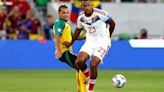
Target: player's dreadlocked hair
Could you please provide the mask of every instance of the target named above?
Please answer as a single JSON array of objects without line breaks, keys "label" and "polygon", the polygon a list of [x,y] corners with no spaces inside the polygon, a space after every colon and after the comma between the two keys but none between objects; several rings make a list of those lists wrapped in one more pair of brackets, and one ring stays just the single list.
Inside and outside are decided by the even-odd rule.
[{"label": "player's dreadlocked hair", "polygon": [[65,5],[60,5],[58,11],[59,12],[60,12],[62,8],[69,8]]}]

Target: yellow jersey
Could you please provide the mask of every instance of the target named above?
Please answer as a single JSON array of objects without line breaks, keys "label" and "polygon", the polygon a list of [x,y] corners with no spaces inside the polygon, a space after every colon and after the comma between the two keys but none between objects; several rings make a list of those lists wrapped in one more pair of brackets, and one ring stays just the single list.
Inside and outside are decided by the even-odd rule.
[{"label": "yellow jersey", "polygon": [[70,26],[67,22],[60,18],[59,17],[56,21],[56,22],[53,27],[53,33],[55,34],[59,34],[60,36],[60,48],[63,54],[66,50],[68,50],[72,52],[72,46],[71,46],[68,48],[62,43],[66,41],[69,42],[73,41],[72,40],[72,34],[73,34]]}]

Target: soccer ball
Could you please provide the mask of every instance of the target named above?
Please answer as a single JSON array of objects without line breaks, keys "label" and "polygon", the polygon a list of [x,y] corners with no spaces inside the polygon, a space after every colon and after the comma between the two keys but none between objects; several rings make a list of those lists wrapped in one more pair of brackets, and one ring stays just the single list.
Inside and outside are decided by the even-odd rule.
[{"label": "soccer ball", "polygon": [[126,77],[125,79],[124,75],[120,74],[116,74],[112,79],[113,85],[114,86],[117,88],[122,88],[126,83]]}]

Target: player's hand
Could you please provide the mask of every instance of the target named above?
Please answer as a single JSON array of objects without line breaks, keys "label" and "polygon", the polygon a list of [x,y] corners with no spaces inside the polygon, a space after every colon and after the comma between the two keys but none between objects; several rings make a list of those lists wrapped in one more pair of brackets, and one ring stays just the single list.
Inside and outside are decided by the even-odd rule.
[{"label": "player's hand", "polygon": [[62,43],[67,47],[67,48],[71,46],[72,44],[69,42],[66,41]]},{"label": "player's hand", "polygon": [[55,55],[56,58],[58,59],[62,57],[62,53],[61,50],[56,50]]}]

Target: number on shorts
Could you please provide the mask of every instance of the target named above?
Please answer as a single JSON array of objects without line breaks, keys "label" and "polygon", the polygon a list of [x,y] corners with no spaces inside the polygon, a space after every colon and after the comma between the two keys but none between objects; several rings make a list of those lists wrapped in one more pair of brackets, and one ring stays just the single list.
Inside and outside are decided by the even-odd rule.
[{"label": "number on shorts", "polygon": [[104,48],[100,47],[99,48],[98,52],[102,55],[100,56],[103,57],[106,53],[107,52]]}]

